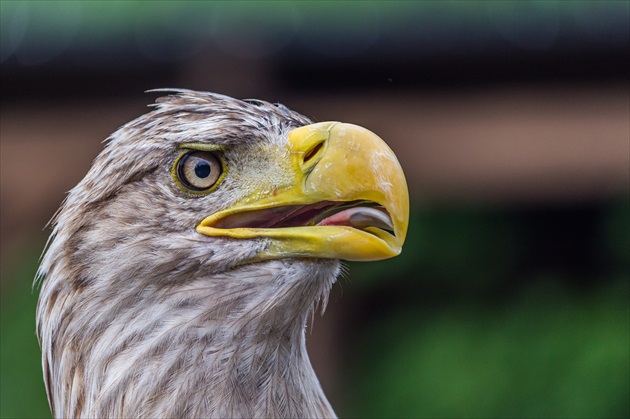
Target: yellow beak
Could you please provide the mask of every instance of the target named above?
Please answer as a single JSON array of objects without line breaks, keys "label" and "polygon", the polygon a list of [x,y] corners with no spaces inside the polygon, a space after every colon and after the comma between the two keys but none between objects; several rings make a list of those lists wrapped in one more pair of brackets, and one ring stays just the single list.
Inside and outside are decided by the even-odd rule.
[{"label": "yellow beak", "polygon": [[[256,261],[292,257],[330,258],[357,261],[381,260],[400,254],[407,230],[409,217],[409,200],[406,182],[401,166],[390,148],[375,134],[359,126],[335,122],[322,122],[298,128],[290,132],[287,145],[293,181],[290,186],[263,198],[245,198],[237,205],[209,216],[198,225],[197,231],[204,235],[229,237],[238,239],[269,238],[268,247],[257,256]],[[285,220],[272,227],[255,228],[247,225],[248,221],[267,216]],[[353,204],[353,208],[346,208],[336,213],[317,214],[321,211],[338,209],[343,204]]]}]

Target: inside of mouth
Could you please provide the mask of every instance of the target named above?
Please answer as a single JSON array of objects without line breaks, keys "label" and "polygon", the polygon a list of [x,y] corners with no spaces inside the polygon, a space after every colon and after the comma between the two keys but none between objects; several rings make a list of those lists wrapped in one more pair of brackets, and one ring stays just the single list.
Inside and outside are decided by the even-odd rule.
[{"label": "inside of mouth", "polygon": [[217,221],[212,227],[225,229],[236,228],[281,228],[305,226],[347,226],[363,230],[369,227],[375,227],[394,235],[394,227],[390,216],[384,207],[372,202],[361,201],[345,202],[338,202],[325,201],[307,205],[291,205],[275,207],[251,211],[245,211],[229,215]]}]

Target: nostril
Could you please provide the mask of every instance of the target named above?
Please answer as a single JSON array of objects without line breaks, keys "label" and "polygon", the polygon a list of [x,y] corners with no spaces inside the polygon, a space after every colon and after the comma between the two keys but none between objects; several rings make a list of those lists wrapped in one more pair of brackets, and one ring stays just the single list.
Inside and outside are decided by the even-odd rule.
[{"label": "nostril", "polygon": [[303,160],[303,164],[305,165],[309,163],[319,152],[322,149],[324,142],[322,141],[318,143],[305,154]]}]

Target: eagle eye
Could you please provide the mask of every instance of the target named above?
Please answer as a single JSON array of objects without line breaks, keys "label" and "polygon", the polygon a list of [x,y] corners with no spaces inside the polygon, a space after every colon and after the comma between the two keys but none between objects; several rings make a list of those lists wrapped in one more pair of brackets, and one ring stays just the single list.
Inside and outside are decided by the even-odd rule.
[{"label": "eagle eye", "polygon": [[217,184],[220,179],[223,172],[222,163],[216,155],[207,151],[192,151],[182,154],[176,161],[173,170],[178,185],[182,186],[189,192],[210,192],[213,186]]}]

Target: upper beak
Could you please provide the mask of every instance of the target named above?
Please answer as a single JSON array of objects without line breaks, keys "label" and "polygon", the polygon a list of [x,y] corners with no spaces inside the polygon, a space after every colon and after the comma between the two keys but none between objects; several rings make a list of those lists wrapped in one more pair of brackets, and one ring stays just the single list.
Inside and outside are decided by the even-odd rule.
[{"label": "upper beak", "polygon": [[[409,200],[406,182],[401,166],[390,148],[375,134],[359,126],[335,122],[322,122],[295,129],[289,133],[287,145],[293,180],[292,184],[272,195],[254,199],[247,197],[234,206],[205,218],[197,227],[197,232],[210,236],[221,236],[243,239],[260,237],[270,239],[267,248],[256,256],[257,260],[297,257],[331,258],[362,261],[386,259],[398,255],[401,251],[409,222]],[[316,218],[317,212],[342,203],[364,203],[380,206],[385,210],[362,207],[346,210],[323,219],[316,224],[307,214]],[[260,224],[260,218],[266,216],[280,219],[273,227],[252,227]],[[302,216],[301,225],[287,220],[299,218],[295,214]]]}]

